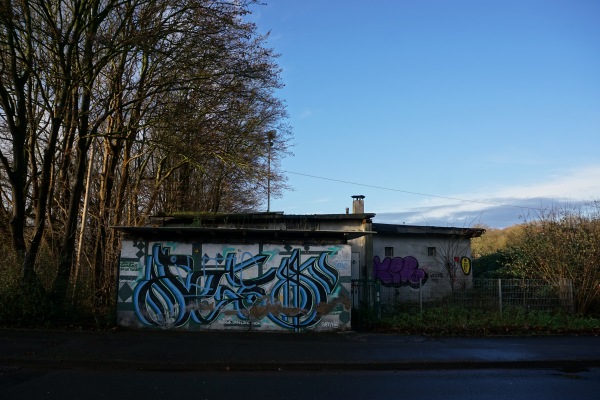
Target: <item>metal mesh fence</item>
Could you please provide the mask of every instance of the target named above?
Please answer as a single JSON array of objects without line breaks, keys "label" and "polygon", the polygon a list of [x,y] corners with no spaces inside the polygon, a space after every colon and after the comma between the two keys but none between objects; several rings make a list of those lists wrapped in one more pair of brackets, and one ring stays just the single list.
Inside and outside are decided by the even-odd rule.
[{"label": "metal mesh fence", "polygon": [[571,282],[566,280],[557,285],[553,285],[543,280],[521,279],[472,279],[456,280],[432,284],[391,287],[383,286],[380,282],[371,280],[353,280],[352,285],[352,293],[353,309],[362,311],[370,309],[376,318],[384,317],[403,312],[419,312],[427,308],[442,307],[460,307],[465,309],[493,311],[501,313],[509,309],[519,308],[525,311],[554,311],[573,312],[573,290]]}]

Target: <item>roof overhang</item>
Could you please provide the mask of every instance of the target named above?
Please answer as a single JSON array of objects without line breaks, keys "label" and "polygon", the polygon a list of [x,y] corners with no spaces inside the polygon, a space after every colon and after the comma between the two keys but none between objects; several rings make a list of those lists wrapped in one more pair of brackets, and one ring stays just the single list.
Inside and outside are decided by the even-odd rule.
[{"label": "roof overhang", "polygon": [[374,233],[370,231],[348,231],[326,230],[308,230],[274,229],[230,228],[173,227],[141,227],[117,226],[112,228],[123,233],[127,237],[134,238],[179,240],[186,241],[201,240],[224,241],[232,242],[235,241],[247,242],[278,241],[335,241],[340,243]]},{"label": "roof overhang", "polygon": [[465,239],[479,237],[486,231],[482,228],[468,228],[446,227],[425,226],[409,225],[384,224],[380,223],[372,223],[372,229],[379,234],[384,234],[402,236],[418,236],[423,235],[439,237],[449,237],[460,237]]}]

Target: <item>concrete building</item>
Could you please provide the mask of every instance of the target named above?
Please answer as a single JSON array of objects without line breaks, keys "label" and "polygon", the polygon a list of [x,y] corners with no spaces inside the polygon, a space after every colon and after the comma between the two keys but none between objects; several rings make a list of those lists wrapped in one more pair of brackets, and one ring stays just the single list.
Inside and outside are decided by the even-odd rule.
[{"label": "concrete building", "polygon": [[238,214],[193,214],[161,215],[152,217],[149,225],[144,227],[116,227],[123,235],[119,273],[118,304],[118,324],[125,327],[230,330],[248,329],[270,331],[343,331],[351,328],[352,280],[378,280],[384,287],[412,289],[440,281],[457,269],[448,269],[451,263],[460,265],[465,276],[470,275],[470,238],[481,234],[482,230],[378,224],[371,222],[375,214],[364,212],[364,196],[353,196],[352,210],[343,214],[289,215],[277,212]]},{"label": "concrete building", "polygon": [[373,237],[373,278],[381,284],[379,298],[383,303],[433,301],[444,297],[456,290],[468,289],[472,287],[472,276],[471,239],[482,235],[485,230],[478,228],[462,228],[383,224],[373,223],[372,228],[375,233]]}]

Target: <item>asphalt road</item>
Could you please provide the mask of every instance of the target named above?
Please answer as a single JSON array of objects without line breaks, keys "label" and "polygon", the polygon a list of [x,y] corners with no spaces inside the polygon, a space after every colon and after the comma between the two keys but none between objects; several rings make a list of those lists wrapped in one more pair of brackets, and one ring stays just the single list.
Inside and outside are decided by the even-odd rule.
[{"label": "asphalt road", "polygon": [[459,337],[436,337],[349,333],[333,334],[312,334],[225,332],[144,331],[86,332],[21,330],[0,330],[0,368],[21,367],[79,369],[97,369],[195,371],[307,370],[396,370],[421,369],[552,368],[571,367],[600,368],[600,336],[492,337],[463,338]]},{"label": "asphalt road", "polygon": [[0,398],[13,400],[48,399],[87,399],[128,399],[160,400],[181,398],[200,399],[303,399],[443,399],[447,400],[490,399],[541,399],[546,400],[561,399],[596,400],[600,398],[600,368],[573,371],[565,371],[545,369],[422,370],[408,371],[343,371],[241,372],[237,371],[205,372],[200,371],[182,372],[163,371],[51,370],[21,369],[0,374]]},{"label": "asphalt road", "polygon": [[37,399],[168,399],[182,397],[196,399],[369,399],[551,399],[600,400],[600,336],[496,337],[463,338],[390,335],[349,332],[337,334],[288,334],[158,331],[75,332],[70,331],[16,330],[0,330],[0,400]]}]

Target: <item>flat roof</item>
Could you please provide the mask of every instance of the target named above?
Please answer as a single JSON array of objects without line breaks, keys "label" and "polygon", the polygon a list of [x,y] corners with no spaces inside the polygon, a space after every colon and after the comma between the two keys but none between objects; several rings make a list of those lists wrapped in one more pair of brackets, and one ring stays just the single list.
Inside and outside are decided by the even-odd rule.
[{"label": "flat roof", "polygon": [[373,231],[383,234],[400,235],[418,235],[441,236],[460,236],[467,238],[480,237],[486,230],[482,228],[468,228],[446,227],[427,226],[387,224],[379,223],[373,223],[372,226]]},{"label": "flat roof", "polygon": [[376,214],[372,213],[323,214],[285,214],[282,212],[261,212],[257,213],[233,213],[229,214],[213,213],[178,213],[161,215],[161,214],[150,216],[150,223],[153,225],[159,225],[166,226],[178,224],[183,224],[198,223],[203,225],[207,225],[211,223],[229,223],[238,222],[246,224],[251,223],[270,222],[299,220],[312,221],[367,220],[374,218]]},{"label": "flat roof", "polygon": [[216,239],[228,241],[248,241],[250,242],[255,240],[286,241],[292,240],[296,241],[317,240],[343,242],[361,237],[375,232],[369,231],[314,230],[282,229],[237,228],[192,227],[176,227],[172,226],[168,227],[142,227],[116,226],[112,229],[122,232],[128,236],[133,237],[160,239],[165,238],[171,240],[180,239],[191,240]]}]

